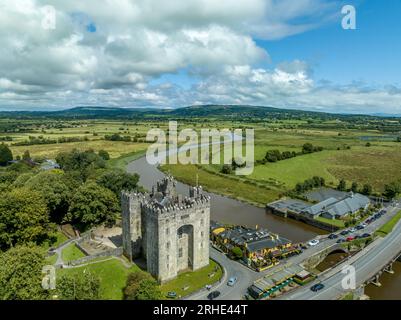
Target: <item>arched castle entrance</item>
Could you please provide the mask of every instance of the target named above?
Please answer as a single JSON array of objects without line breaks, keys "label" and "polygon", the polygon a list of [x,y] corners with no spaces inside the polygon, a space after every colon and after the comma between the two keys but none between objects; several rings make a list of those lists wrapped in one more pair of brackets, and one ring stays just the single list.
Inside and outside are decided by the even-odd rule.
[{"label": "arched castle entrance", "polygon": [[193,225],[184,225],[177,229],[177,270],[180,271],[188,269],[193,269],[194,253],[194,229]]}]

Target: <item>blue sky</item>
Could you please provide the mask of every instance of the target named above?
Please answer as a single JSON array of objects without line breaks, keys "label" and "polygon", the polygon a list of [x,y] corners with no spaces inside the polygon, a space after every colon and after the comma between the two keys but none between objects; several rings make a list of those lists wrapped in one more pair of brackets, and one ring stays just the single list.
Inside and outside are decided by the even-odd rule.
[{"label": "blue sky", "polygon": [[[401,114],[401,22],[401,0],[190,0],[120,0],[75,2],[59,0],[52,1],[56,23],[53,29],[43,28],[44,9],[49,3],[45,0],[4,0],[0,5],[0,109],[14,110],[61,109],[82,105],[171,108],[197,104],[228,104],[261,105],[285,108],[351,113],[378,113]],[[357,30],[343,30],[341,9],[345,4],[356,6]]]}]

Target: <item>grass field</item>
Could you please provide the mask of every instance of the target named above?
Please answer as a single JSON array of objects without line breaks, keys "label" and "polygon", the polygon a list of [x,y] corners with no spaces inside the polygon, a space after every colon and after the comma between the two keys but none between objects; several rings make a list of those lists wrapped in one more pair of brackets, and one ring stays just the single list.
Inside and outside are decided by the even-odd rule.
[{"label": "grass field", "polygon": [[62,258],[65,263],[85,257],[85,254],[73,243],[70,244],[62,250]]},{"label": "grass field", "polygon": [[[180,274],[177,278],[165,284],[161,285],[161,290],[163,294],[164,298],[169,291],[176,292],[177,296],[185,296],[190,294],[204,287],[209,284],[212,284],[217,281],[222,277],[222,269],[217,263],[210,259],[210,264],[203,268],[194,272],[188,272]],[[209,274],[213,274],[213,277],[209,277]],[[187,290],[182,289],[187,287]]]},{"label": "grass field", "polygon": [[387,235],[393,230],[394,226],[398,223],[401,218],[401,211],[399,211],[395,216],[378,230],[377,229],[376,234],[383,237]]},{"label": "grass field", "polygon": [[123,300],[123,290],[125,286],[128,275],[132,272],[141,270],[135,265],[129,268],[125,267],[123,263],[119,260],[115,258],[111,258],[113,259],[98,262],[84,266],[76,268],[62,269],[57,270],[58,275],[68,273],[72,274],[74,273],[78,273],[90,272],[100,277],[100,291],[101,299],[110,300]]}]

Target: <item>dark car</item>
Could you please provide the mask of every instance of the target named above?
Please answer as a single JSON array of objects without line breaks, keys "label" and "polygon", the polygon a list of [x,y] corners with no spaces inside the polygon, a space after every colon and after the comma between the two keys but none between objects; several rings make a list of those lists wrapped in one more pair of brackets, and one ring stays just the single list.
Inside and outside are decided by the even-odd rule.
[{"label": "dark car", "polygon": [[348,230],[347,230],[343,230],[340,234],[344,236],[350,233],[349,232]]},{"label": "dark car", "polygon": [[341,239],[337,240],[337,242],[338,244],[343,243],[346,241],[344,239]]},{"label": "dark car", "polygon": [[321,283],[317,283],[319,284],[316,284],[311,287],[311,291],[316,292],[322,290],[324,287],[325,286]]},{"label": "dark car", "polygon": [[368,238],[372,235],[368,233],[363,233],[365,234],[361,235],[361,238]]},{"label": "dark car", "polygon": [[220,294],[220,292],[218,291],[214,291],[210,293],[207,297],[209,300],[213,300],[219,296]]},{"label": "dark car", "polygon": [[361,230],[365,228],[364,227],[360,225],[359,225],[355,227],[357,230]]},{"label": "dark car", "polygon": [[339,237],[335,234],[331,234],[327,237],[330,239],[336,239]]}]

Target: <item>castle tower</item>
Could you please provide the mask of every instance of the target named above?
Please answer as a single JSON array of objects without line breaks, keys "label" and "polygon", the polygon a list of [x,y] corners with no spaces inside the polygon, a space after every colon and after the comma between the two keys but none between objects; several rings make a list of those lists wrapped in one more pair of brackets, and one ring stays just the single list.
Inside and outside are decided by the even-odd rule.
[{"label": "castle tower", "polygon": [[123,250],[124,254],[130,261],[140,255],[142,244],[142,225],[141,202],[142,198],[143,200],[143,195],[134,193],[129,193],[123,192],[121,197],[122,217]]},{"label": "castle tower", "polygon": [[131,259],[140,254],[147,260],[147,270],[161,283],[174,278],[182,271],[199,269],[209,264],[209,237],[210,215],[210,198],[202,194],[202,187],[190,188],[190,197],[184,197],[176,194],[176,183],[173,177],[167,176],[156,185],[151,194],[122,194],[123,226],[123,241],[124,253]]}]

